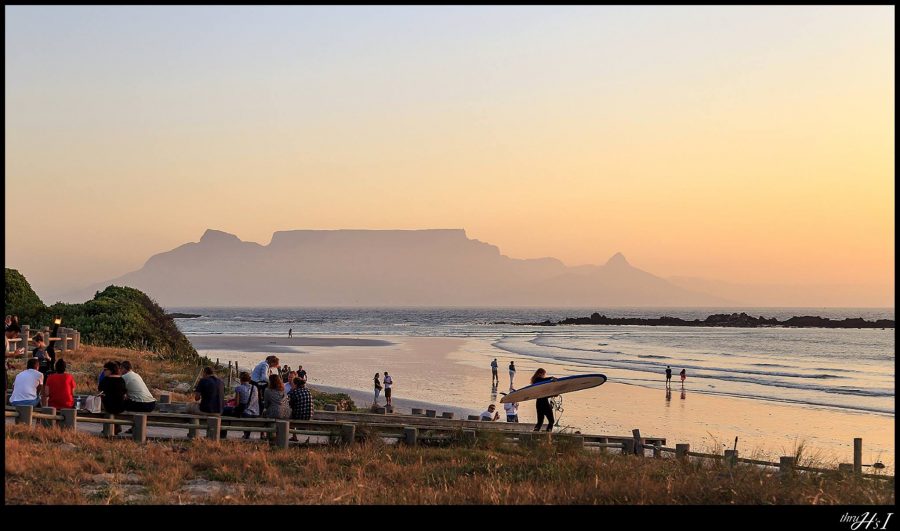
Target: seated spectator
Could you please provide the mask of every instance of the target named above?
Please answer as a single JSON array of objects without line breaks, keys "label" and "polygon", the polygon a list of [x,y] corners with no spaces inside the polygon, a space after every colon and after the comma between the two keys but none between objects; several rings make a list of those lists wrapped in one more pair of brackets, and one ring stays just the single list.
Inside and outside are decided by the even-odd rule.
[{"label": "seated spectator", "polygon": [[499,419],[499,412],[497,412],[494,404],[490,404],[487,410],[481,413],[480,420],[485,421],[495,421]]},{"label": "seated spectator", "polygon": [[[251,381],[251,375],[247,372],[241,372],[239,376],[240,384],[235,387],[235,399],[236,405],[232,408],[225,408],[224,415],[233,416],[241,418],[257,418],[260,416],[259,407],[259,399],[257,396],[258,391]],[[247,431],[242,437],[249,440],[251,432]],[[224,432],[223,439],[228,433]]]},{"label": "seated spectator", "polygon": [[54,372],[48,375],[42,393],[42,402],[47,406],[56,408],[56,410],[74,408],[75,406],[74,392],[76,384],[73,376],[66,372],[67,365],[64,359],[60,359],[56,361]]},{"label": "seated spectator", "polygon": [[103,366],[107,374],[103,379],[98,386],[98,390],[103,393],[102,400],[103,409],[108,413],[121,413],[125,411],[125,402],[127,390],[125,382],[121,376],[121,369],[118,363],[114,361],[110,361]]},{"label": "seated spectator", "polygon": [[297,376],[297,371],[289,371],[287,377],[284,381],[284,389],[286,396],[290,393],[293,387],[292,383]]},{"label": "seated spectator", "polygon": [[[102,405],[104,412],[112,414],[118,414],[125,411],[125,403],[127,391],[125,382],[120,375],[121,370],[118,362],[110,361],[103,366],[108,372],[98,386],[99,391],[102,393]],[[113,425],[113,435],[118,434],[121,430],[121,426]]]},{"label": "seated spectator", "polygon": [[10,397],[10,404],[14,406],[24,405],[39,406],[40,402],[40,397],[43,386],[43,376],[37,369],[39,361],[35,358],[29,358],[26,363],[26,369],[17,375],[14,381],[13,391]]},{"label": "seated spectator", "polygon": [[291,417],[291,411],[288,399],[284,391],[284,385],[279,375],[271,375],[269,378],[269,383],[264,395],[265,413],[265,418],[288,419]]},{"label": "seated spectator", "polygon": [[[306,387],[306,382],[298,377],[294,379],[294,386],[288,397],[291,410],[291,419],[304,420],[310,420],[312,415],[312,399],[310,391]],[[297,442],[296,434],[290,439]]]},{"label": "seated spectator", "polygon": [[187,412],[193,414],[221,415],[224,410],[224,384],[222,380],[215,376],[214,371],[212,367],[207,366],[203,370],[203,375],[198,382],[195,389],[194,398],[198,401],[188,405]]},{"label": "seated spectator", "polygon": [[151,412],[155,410],[156,404],[156,400],[150,392],[140,375],[133,371],[129,360],[121,361],[122,378],[126,384],[127,394],[127,399],[125,403],[125,410],[136,412]]}]

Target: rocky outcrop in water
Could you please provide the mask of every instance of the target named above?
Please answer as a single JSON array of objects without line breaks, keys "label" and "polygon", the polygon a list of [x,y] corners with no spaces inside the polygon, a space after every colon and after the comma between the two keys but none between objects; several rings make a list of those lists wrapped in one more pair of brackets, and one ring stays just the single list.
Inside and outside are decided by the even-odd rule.
[{"label": "rocky outcrop in water", "polygon": [[685,320],[677,317],[664,316],[657,318],[622,318],[608,317],[595,312],[590,317],[566,318],[555,323],[549,320],[541,322],[525,323],[499,322],[493,324],[513,324],[535,326],[577,325],[624,325],[669,326],[722,327],[738,327],[747,328],[780,326],[785,327],[812,328],[895,328],[895,321],[886,319],[870,321],[860,318],[846,318],[842,320],[834,320],[817,316],[795,316],[781,322],[777,318],[753,317],[746,313],[718,314],[711,315],[704,319]]}]

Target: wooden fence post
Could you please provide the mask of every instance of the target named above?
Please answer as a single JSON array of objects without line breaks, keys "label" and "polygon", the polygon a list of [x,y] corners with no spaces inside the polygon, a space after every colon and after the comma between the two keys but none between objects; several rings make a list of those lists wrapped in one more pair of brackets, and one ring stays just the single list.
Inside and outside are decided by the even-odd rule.
[{"label": "wooden fence post", "polygon": [[[25,349],[27,353],[28,350],[29,332],[29,325],[21,325],[21,332],[20,336],[22,340],[22,345]],[[15,350],[15,347],[12,348]]]},{"label": "wooden fence post", "polygon": [[641,437],[639,429],[632,429],[634,445],[634,453],[642,457],[644,456],[644,448]]},{"label": "wooden fence post", "polygon": [[221,422],[222,420],[220,416],[210,416],[207,420],[207,431],[206,435],[208,439],[214,442],[218,442],[220,440],[221,430]]},{"label": "wooden fence post", "polygon": [[147,439],[147,413],[136,413],[132,416],[133,420],[133,424],[132,433],[134,442],[141,444],[145,444]]},{"label": "wooden fence post", "polygon": [[404,427],[404,440],[406,444],[413,446],[417,445],[417,436],[418,432],[417,428],[413,427]]},{"label": "wooden fence post", "polygon": [[[608,444],[609,440],[608,438],[600,438],[598,443],[604,444]],[[604,445],[600,447],[600,452],[605,454],[606,452],[607,454],[607,449]]]},{"label": "wooden fence post", "polygon": [[862,438],[854,438],[853,443],[854,448],[853,461],[853,472],[856,474],[862,474]]},{"label": "wooden fence post", "polygon": [[64,357],[67,351],[68,335],[65,331],[61,329],[59,333],[60,341],[62,347],[61,352],[62,357]]},{"label": "wooden fence post", "polygon": [[355,436],[356,428],[355,424],[342,424],[341,427],[341,436],[343,444],[353,444],[355,441]]},{"label": "wooden fence post", "polygon": [[624,439],[622,442],[622,453],[626,455],[633,455],[636,453],[635,446],[636,448],[635,441],[632,437],[632,439]]},{"label": "wooden fence post", "polygon": [[781,456],[779,466],[779,472],[782,476],[786,476],[791,474],[794,468],[795,464],[795,456]]},{"label": "wooden fence post", "polygon": [[[115,433],[115,424],[107,423],[102,423],[102,435],[106,437],[112,437]],[[106,418],[114,420],[116,415],[107,413]]]},{"label": "wooden fence post", "polygon": [[661,447],[661,442],[657,440],[653,447],[653,457],[656,458],[661,458],[662,454]]},{"label": "wooden fence post", "polygon": [[729,467],[733,467],[737,462],[738,453],[737,450],[730,449],[726,449],[724,452],[724,461]]},{"label": "wooden fence post", "polygon": [[[52,407],[40,407],[34,409],[35,412],[44,414],[55,415],[56,413],[56,408]],[[51,428],[57,425],[55,419],[40,419],[40,423],[43,427],[47,427]]]},{"label": "wooden fence post", "polygon": [[16,417],[15,424],[23,424],[27,426],[31,426],[33,411],[33,406],[15,406],[18,413],[18,417]]},{"label": "wooden fence post", "polygon": [[59,411],[63,417],[63,421],[62,428],[74,430],[77,428],[77,409],[63,409]]},{"label": "wooden fence post", "polygon": [[676,453],[675,451],[676,458],[686,459],[690,450],[690,444],[684,443],[677,443],[676,446]]},{"label": "wooden fence post", "polygon": [[289,444],[289,432],[290,422],[285,420],[277,420],[275,423],[276,434],[275,441],[276,445],[280,448],[288,448]]},{"label": "wooden fence post", "polygon": [[197,434],[200,427],[200,418],[193,418],[190,422],[190,427],[188,431],[188,438],[193,439],[197,437]]}]

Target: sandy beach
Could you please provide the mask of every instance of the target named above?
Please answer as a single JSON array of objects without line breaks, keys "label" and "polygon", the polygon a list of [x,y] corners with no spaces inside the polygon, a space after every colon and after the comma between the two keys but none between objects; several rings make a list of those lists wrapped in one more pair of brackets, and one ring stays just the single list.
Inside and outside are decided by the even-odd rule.
[{"label": "sandy beach", "polygon": [[[851,462],[853,437],[864,438],[864,463],[880,460],[893,469],[894,441],[894,420],[893,415],[867,414],[836,409],[712,395],[692,392],[690,378],[683,393],[676,377],[668,394],[661,376],[658,389],[616,383],[616,370],[603,371],[610,380],[600,387],[564,395],[561,424],[589,433],[625,435],[638,427],[643,435],[665,437],[669,445],[686,442],[701,452],[733,446],[736,435],[742,455],[758,454],[773,458],[792,454],[796,445],[805,445],[804,455],[816,455],[829,462]],[[515,388],[524,386],[539,365],[551,375],[564,376],[585,371],[563,363],[533,359],[493,349],[488,341],[480,338],[385,336],[307,336],[290,338],[269,336],[219,336],[188,336],[200,353],[224,361],[235,361],[243,368],[249,369],[269,354],[277,354],[283,363],[295,368],[301,364],[309,374],[310,385],[326,390],[349,392],[359,407],[372,403],[372,377],[387,370],[394,379],[394,401],[397,408],[425,407],[462,414],[478,414],[491,403],[499,403],[498,392],[509,388],[508,361],[516,361]],[[534,402],[522,402],[519,413],[521,422],[535,423]],[[499,390],[491,389],[490,361],[498,358],[500,382]]]}]

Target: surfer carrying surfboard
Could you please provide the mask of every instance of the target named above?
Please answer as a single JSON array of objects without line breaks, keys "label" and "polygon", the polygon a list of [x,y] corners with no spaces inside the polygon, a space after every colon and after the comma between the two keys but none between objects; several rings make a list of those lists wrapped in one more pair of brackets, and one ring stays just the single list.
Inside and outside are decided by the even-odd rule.
[{"label": "surfer carrying surfboard", "polygon": [[[545,416],[548,420],[547,431],[552,431],[554,420],[553,409],[549,401],[549,397],[545,397],[536,399],[537,423],[533,431],[540,432]],[[531,384],[535,384],[541,382],[556,379],[552,377],[547,377],[545,369],[539,368],[534,374],[531,379]]]}]

